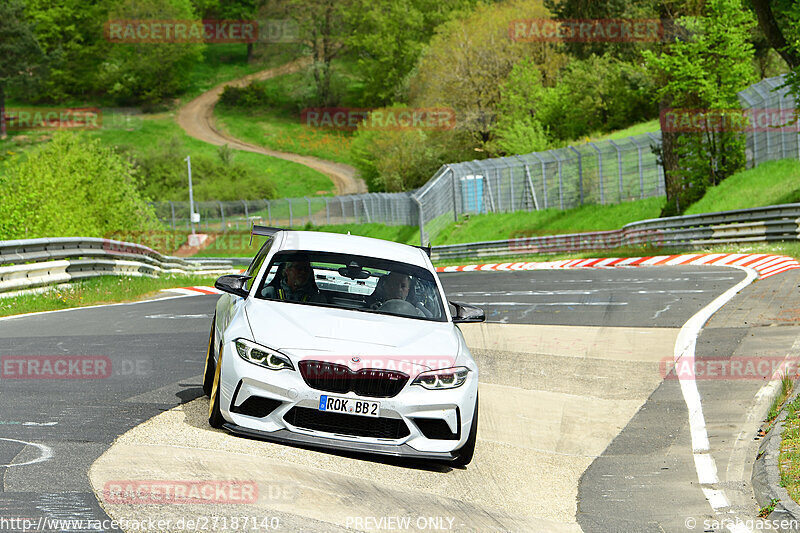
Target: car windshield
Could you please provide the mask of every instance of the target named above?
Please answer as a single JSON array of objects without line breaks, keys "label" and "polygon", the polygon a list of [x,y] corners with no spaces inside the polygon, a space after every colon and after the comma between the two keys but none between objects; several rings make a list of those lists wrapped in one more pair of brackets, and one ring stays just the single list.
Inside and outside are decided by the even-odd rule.
[{"label": "car windshield", "polygon": [[277,253],[270,263],[256,294],[256,298],[300,304],[330,307],[433,321],[447,321],[443,305],[433,274],[426,269],[403,263],[355,255],[325,252],[292,251]]}]

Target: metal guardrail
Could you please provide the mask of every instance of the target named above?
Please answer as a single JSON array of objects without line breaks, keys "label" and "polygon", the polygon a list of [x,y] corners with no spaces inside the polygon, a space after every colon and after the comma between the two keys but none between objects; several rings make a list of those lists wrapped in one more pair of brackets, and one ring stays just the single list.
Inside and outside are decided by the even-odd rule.
[{"label": "metal guardrail", "polygon": [[212,275],[230,273],[232,269],[232,262],[227,260],[195,261],[163,255],[147,247],[137,244],[105,239],[72,237],[74,238],[49,238],[7,241],[0,241],[0,293],[15,292],[104,275],[137,276],[157,277],[166,274],[191,275]]},{"label": "metal guardrail", "polygon": [[800,204],[781,205],[698,215],[694,215],[647,220],[626,225],[619,230],[533,237],[475,243],[437,246],[432,249],[432,260],[464,258],[498,257],[614,249],[621,246],[634,245],[644,245],[684,247],[718,244],[796,240],[800,239]]}]

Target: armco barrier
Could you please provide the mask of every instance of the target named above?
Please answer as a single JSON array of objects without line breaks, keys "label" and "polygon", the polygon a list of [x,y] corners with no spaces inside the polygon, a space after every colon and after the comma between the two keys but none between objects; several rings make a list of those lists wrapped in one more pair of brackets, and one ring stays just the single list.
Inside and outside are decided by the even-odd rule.
[{"label": "armco barrier", "polygon": [[533,237],[453,245],[435,246],[432,250],[432,260],[491,257],[516,256],[531,254],[548,254],[597,250],[606,250],[628,245],[644,245],[686,247],[720,244],[796,240],[800,239],[800,204],[781,205],[716,213],[654,219],[628,224],[619,230]]},{"label": "armco barrier", "polygon": [[231,273],[233,263],[227,260],[193,261],[175,257],[165,256],[147,247],[137,244],[105,239],[72,237],[68,238],[52,238],[6,241],[0,241],[0,293],[19,291],[103,275],[156,277],[165,274],[196,275],[213,275]]}]

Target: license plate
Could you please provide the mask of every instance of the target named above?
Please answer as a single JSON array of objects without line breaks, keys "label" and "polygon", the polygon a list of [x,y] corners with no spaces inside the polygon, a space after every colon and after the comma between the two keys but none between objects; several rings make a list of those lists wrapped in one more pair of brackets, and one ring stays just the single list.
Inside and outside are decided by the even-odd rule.
[{"label": "license plate", "polygon": [[351,398],[342,398],[325,395],[321,395],[319,403],[319,410],[321,411],[342,413],[356,415],[372,417],[379,417],[380,403],[370,401],[358,400]]}]

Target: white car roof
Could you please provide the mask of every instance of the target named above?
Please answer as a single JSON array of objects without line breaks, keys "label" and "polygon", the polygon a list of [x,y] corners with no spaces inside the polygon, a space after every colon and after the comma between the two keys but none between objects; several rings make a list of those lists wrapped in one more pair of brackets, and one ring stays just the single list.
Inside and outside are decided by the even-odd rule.
[{"label": "white car roof", "polygon": [[416,247],[373,238],[333,233],[289,230],[281,232],[283,237],[280,243],[276,242],[279,250],[292,250],[321,251],[343,253],[385,259],[414,265],[429,269],[429,265],[425,252]]}]

